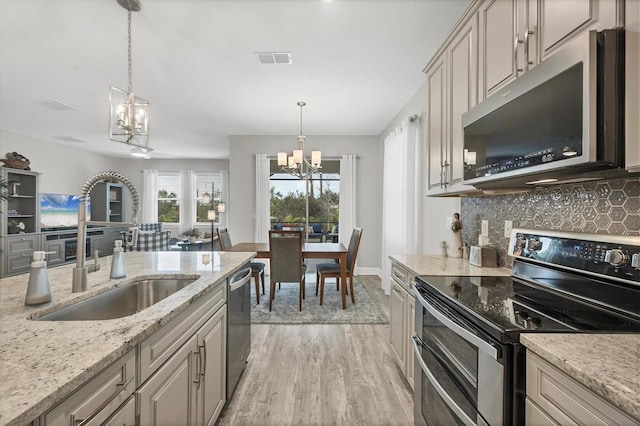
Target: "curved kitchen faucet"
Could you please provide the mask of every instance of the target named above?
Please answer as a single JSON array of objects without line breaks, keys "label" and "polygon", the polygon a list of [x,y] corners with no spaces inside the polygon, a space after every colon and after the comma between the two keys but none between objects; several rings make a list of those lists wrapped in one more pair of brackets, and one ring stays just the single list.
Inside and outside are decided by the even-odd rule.
[{"label": "curved kitchen faucet", "polygon": [[86,240],[86,229],[88,225],[101,226],[113,226],[114,222],[100,221],[87,221],[86,205],[87,197],[96,184],[103,182],[117,182],[126,186],[129,190],[133,199],[133,217],[131,223],[118,222],[117,225],[137,225],[137,213],[139,209],[139,195],[137,190],[133,183],[127,178],[116,172],[109,171],[99,173],[88,180],[83,186],[78,209],[78,239],[77,243],[76,266],[73,270],[72,283],[72,293],[85,292],[87,288],[88,269],[85,264]]}]

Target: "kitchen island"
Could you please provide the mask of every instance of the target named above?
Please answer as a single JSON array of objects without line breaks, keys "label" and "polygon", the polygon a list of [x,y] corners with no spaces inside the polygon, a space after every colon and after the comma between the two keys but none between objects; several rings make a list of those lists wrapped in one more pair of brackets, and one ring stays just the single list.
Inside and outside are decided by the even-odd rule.
[{"label": "kitchen island", "polygon": [[[0,424],[27,424],[57,404],[106,367],[133,349],[140,343],[202,298],[226,285],[226,278],[251,259],[256,253],[196,252],[132,252],[126,254],[127,278],[113,280],[109,278],[112,256],[99,258],[100,270],[89,275],[87,292],[71,293],[72,264],[48,270],[53,302],[34,307],[24,306],[29,274],[0,279]],[[183,278],[196,279],[192,284],[140,312],[121,318],[97,321],[34,321],[38,317],[108,290],[125,285],[139,278]]]}]

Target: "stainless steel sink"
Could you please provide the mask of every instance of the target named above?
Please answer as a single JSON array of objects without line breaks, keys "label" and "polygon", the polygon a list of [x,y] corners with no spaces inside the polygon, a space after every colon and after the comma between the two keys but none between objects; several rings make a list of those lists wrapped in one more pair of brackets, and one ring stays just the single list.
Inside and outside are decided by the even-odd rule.
[{"label": "stainless steel sink", "polygon": [[80,321],[114,319],[131,315],[151,306],[192,283],[197,278],[187,279],[148,279],[135,281],[127,285],[100,294],[38,318],[39,321]]}]

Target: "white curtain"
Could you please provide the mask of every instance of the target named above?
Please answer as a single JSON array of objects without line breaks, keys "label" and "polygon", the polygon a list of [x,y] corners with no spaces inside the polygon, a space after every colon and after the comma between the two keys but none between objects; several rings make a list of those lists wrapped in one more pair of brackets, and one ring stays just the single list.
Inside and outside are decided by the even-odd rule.
[{"label": "white curtain", "polygon": [[270,162],[267,154],[256,154],[256,199],[255,232],[254,241],[260,243],[268,243],[268,231],[270,227]]},{"label": "white curtain", "polygon": [[221,182],[221,200],[225,205],[225,212],[219,214],[219,226],[224,227],[228,227],[229,209],[229,174],[227,170],[220,170]]},{"label": "white curtain", "polygon": [[196,174],[191,170],[182,170],[179,172],[180,176],[181,194],[180,215],[180,233],[187,229],[195,227],[195,218],[196,214],[195,209],[195,203],[194,199],[196,192]]},{"label": "white curtain", "polygon": [[406,254],[417,253],[418,249],[420,195],[419,162],[420,156],[418,140],[419,134],[418,126],[419,120],[411,122],[407,119],[386,137],[384,143],[383,192],[382,265],[382,288],[388,295],[391,287],[390,278],[391,263],[388,256],[395,254]]},{"label": "white curtain", "polygon": [[158,170],[143,170],[143,182],[142,205],[142,215],[140,223],[154,223],[158,221],[158,205],[157,201],[158,189]]},{"label": "white curtain", "polygon": [[356,155],[350,154],[342,156],[340,162],[340,184],[339,207],[339,241],[346,246],[348,246],[353,229],[357,225],[356,220]]}]

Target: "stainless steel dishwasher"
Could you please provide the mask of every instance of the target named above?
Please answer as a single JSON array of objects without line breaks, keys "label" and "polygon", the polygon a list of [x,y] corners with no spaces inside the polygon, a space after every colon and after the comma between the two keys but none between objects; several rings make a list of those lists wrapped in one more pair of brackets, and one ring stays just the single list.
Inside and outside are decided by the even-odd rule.
[{"label": "stainless steel dishwasher", "polygon": [[227,368],[226,393],[227,401],[229,401],[236,387],[240,377],[244,369],[251,350],[251,298],[250,283],[252,271],[247,263],[247,267],[240,270],[228,278],[228,295],[227,302],[228,306],[227,335],[227,358],[226,362]]}]

